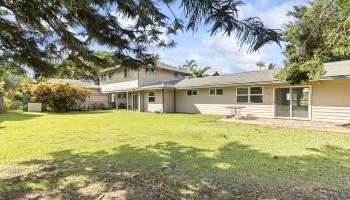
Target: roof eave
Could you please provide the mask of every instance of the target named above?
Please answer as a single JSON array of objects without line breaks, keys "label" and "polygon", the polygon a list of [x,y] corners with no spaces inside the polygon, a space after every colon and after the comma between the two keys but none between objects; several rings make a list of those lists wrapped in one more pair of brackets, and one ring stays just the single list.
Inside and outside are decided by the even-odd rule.
[{"label": "roof eave", "polygon": [[237,86],[254,85],[263,85],[267,84],[282,83],[286,83],[286,81],[281,81],[277,80],[275,81],[270,81],[256,82],[252,82],[236,83],[218,84],[199,85],[187,86],[183,87],[179,86],[181,87],[175,85],[175,88],[178,89],[182,89],[199,88],[203,88],[218,87],[222,87]]}]

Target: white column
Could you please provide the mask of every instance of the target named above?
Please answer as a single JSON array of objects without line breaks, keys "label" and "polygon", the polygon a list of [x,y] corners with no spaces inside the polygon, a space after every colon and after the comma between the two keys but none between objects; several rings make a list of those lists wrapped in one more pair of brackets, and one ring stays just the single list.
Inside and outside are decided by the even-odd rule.
[{"label": "white column", "polygon": [[129,103],[128,99],[129,95],[128,91],[126,91],[126,102],[127,100],[126,106],[127,108],[125,109],[129,110]]},{"label": "white column", "polygon": [[115,99],[116,109],[118,109],[118,92],[116,92],[115,95],[116,95]]},{"label": "white column", "polygon": [[141,112],[141,93],[139,90],[138,95],[138,111]]}]

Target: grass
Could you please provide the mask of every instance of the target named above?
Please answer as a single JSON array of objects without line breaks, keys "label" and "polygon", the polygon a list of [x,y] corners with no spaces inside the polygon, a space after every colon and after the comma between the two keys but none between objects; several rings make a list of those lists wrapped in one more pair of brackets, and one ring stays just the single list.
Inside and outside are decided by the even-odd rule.
[{"label": "grass", "polygon": [[[267,191],[300,191],[306,193],[321,188],[328,190],[346,192],[350,192],[350,134],[320,132],[296,129],[274,128],[246,124],[217,122],[220,116],[210,115],[164,114],[138,113],[121,111],[98,111],[80,113],[58,114],[11,113],[0,115],[0,195],[9,198],[20,198],[34,191],[48,191],[58,188],[70,198],[82,198],[81,191],[92,191],[91,187],[97,186],[101,192],[112,191],[115,180],[105,174],[116,174],[120,177],[138,173],[142,174],[143,179],[150,180],[158,176],[179,194],[183,195],[183,187],[190,192],[184,196],[201,199],[206,196],[213,198],[243,194],[249,187],[249,193],[253,187],[256,194],[257,189]],[[42,171],[39,167],[50,163],[58,167],[51,171]],[[278,159],[271,159],[276,155]]]}]

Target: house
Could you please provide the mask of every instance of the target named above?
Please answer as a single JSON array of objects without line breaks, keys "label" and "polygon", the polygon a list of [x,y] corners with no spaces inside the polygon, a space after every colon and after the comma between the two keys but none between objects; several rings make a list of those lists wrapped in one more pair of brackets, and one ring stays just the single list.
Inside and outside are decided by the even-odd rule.
[{"label": "house", "polygon": [[100,87],[102,93],[108,94],[109,103],[115,104],[117,109],[121,104],[125,108],[143,112],[184,113],[227,114],[231,112],[225,107],[235,105],[241,105],[245,107],[241,114],[249,114],[257,117],[301,119],[307,120],[337,122],[350,122],[350,60],[325,64],[326,74],[320,79],[293,86],[284,81],[275,79],[274,75],[278,70],[255,71],[198,78],[191,78],[189,73],[159,62],[156,66],[135,70],[129,69],[118,66],[104,70],[100,72]]},{"label": "house", "polygon": [[108,94],[105,94],[101,92],[100,86],[95,84],[93,81],[89,80],[85,80],[65,79],[50,79],[46,82],[51,83],[67,83],[73,86],[81,86],[86,88],[89,89],[90,93],[89,95],[84,102],[79,102],[74,109],[95,109],[108,108]]}]

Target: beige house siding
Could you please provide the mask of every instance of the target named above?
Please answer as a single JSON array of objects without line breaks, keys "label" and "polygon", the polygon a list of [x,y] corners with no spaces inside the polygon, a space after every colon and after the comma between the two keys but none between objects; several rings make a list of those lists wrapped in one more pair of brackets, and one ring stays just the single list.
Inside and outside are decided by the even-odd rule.
[{"label": "beige house siding", "polygon": [[106,105],[107,107],[108,101],[108,96],[109,95],[100,93],[100,89],[89,89],[90,93],[90,94],[87,98],[85,102],[100,103],[102,103]]},{"label": "beige house siding", "polygon": [[[107,76],[105,81],[100,80],[100,82],[102,84],[106,84],[117,83],[129,81],[138,80],[138,71],[136,70],[132,70],[131,77],[124,77],[124,68],[118,68],[114,70],[111,72],[109,72],[103,73]],[[111,79],[109,79],[108,75],[109,73],[113,73],[113,78]],[[101,73],[100,78],[101,80],[101,75],[102,75]]]},{"label": "beige house siding", "polygon": [[[230,114],[228,109],[226,109],[227,106],[238,105],[246,106],[242,111],[243,115],[249,114],[258,117],[274,118],[274,88],[279,87],[290,87],[290,84],[269,84],[265,85],[253,85],[255,86],[263,86],[263,94],[264,102],[259,104],[245,103],[236,103],[236,87],[223,87],[224,94],[221,96],[209,96],[209,88],[204,88],[198,89],[198,96],[186,96],[187,89],[176,90],[176,112],[185,113],[221,114]],[[346,122],[350,122],[350,80],[330,80],[328,81],[316,81],[303,84],[303,86],[311,86],[311,119],[315,121]],[[242,88],[246,86],[238,86]]]},{"label": "beige house siding", "polygon": [[166,70],[159,68],[156,69],[156,74],[147,74],[145,70],[146,69],[140,69],[139,72],[139,85],[142,86],[152,83],[155,83],[161,81],[166,81],[177,80],[181,78],[182,77],[177,77],[175,76],[176,72]]},{"label": "beige house siding", "polygon": [[173,113],[174,111],[174,90],[172,89],[165,89],[164,92],[164,112],[167,113]]},{"label": "beige house siding", "polygon": [[333,81],[327,80],[329,81],[321,81],[312,83],[313,88],[312,95],[312,120],[317,121],[343,122],[350,122],[350,80],[331,80]]},{"label": "beige house siding", "polygon": [[163,112],[163,105],[162,90],[154,90],[155,94],[155,102],[148,102],[148,99],[149,91],[144,91],[144,111],[147,112]]},{"label": "beige house siding", "polygon": [[109,79],[108,75],[109,73],[105,73],[106,77],[107,80],[103,81],[102,80],[100,75],[100,85],[102,92],[106,93],[108,92],[121,91],[129,89],[133,89],[138,88],[139,84],[138,77],[139,75],[137,70],[132,70],[131,77],[124,77],[124,68],[119,68],[110,73],[113,73],[113,78]]},{"label": "beige house siding", "polygon": [[209,88],[204,88],[198,89],[198,96],[187,96],[187,90],[183,89],[179,90],[176,90],[176,112],[185,113],[191,113],[214,114],[230,114],[230,110],[225,107],[235,105],[241,105],[246,107],[242,112],[242,114],[248,114],[253,115],[259,117],[273,117],[273,110],[271,93],[272,87],[268,87],[264,86],[264,103],[258,104],[236,104],[236,87],[223,87],[223,96],[209,96]]}]

